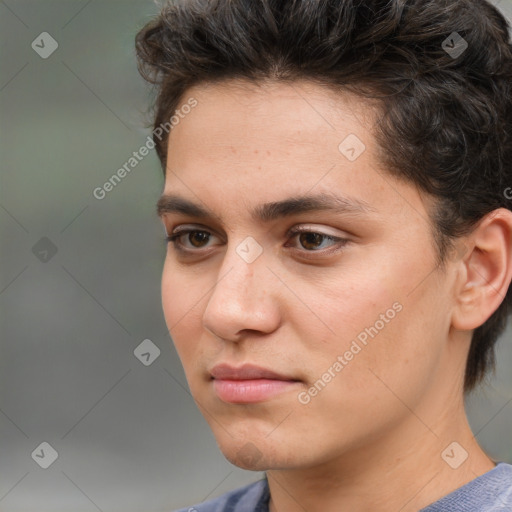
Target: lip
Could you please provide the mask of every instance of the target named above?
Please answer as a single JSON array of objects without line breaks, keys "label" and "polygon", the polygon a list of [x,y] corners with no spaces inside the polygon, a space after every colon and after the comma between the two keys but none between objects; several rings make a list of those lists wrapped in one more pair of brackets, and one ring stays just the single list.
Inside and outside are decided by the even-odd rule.
[{"label": "lip", "polygon": [[234,367],[227,364],[220,364],[213,367],[210,372],[213,383],[213,388],[220,400],[230,403],[254,403],[268,400],[298,385],[300,381],[291,377],[266,368],[250,364],[246,364],[240,367]]},{"label": "lip", "polygon": [[214,379],[231,380],[245,380],[264,379],[288,381],[295,381],[298,379],[295,379],[290,376],[285,375],[266,368],[250,364],[246,364],[239,367],[234,367],[227,364],[218,364],[211,369],[210,374]]}]

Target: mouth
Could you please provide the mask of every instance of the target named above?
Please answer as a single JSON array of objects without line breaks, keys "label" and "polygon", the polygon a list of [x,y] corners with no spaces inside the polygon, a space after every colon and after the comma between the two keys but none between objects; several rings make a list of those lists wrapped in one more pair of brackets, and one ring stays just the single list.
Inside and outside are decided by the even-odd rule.
[{"label": "mouth", "polygon": [[249,364],[244,365],[240,367],[235,367],[225,364],[219,364],[212,368],[210,372],[213,388],[219,399],[225,402],[243,404],[260,402],[269,400],[278,395],[297,387],[301,381],[290,376],[265,368]]}]

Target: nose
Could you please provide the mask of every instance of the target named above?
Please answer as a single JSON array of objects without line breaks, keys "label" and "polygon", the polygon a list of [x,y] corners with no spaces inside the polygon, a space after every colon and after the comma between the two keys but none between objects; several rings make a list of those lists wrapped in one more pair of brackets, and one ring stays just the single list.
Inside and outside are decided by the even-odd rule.
[{"label": "nose", "polygon": [[224,259],[217,276],[217,281],[209,298],[203,317],[203,324],[206,329],[216,336],[226,340],[237,342],[241,340],[248,330],[263,333],[269,333],[273,331],[279,326],[280,320],[278,301],[280,282],[276,276],[267,266],[268,261],[264,251],[253,261],[246,258],[239,242],[237,253],[237,246],[229,247],[226,251]]}]

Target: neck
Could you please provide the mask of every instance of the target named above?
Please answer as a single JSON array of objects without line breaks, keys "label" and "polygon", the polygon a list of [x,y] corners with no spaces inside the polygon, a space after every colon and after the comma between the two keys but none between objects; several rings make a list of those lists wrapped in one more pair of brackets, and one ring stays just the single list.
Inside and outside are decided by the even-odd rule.
[{"label": "neck", "polygon": [[[288,470],[267,470],[267,476],[271,495],[270,512],[337,512],[344,509],[353,512],[368,512],[376,510],[380,512],[416,512],[493,468],[494,464],[477,444],[469,425],[461,402],[455,409],[451,408],[440,415],[433,415],[435,421],[420,412],[411,414],[397,427],[369,443],[325,461],[320,466]],[[466,451],[469,456],[461,463]],[[458,443],[447,450],[454,441]]]}]

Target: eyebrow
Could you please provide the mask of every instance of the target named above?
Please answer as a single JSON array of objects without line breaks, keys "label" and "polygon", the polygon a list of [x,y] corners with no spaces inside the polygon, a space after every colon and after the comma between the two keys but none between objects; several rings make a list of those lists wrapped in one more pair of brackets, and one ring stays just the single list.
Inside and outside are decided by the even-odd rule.
[{"label": "eyebrow", "polygon": [[[300,195],[291,197],[278,201],[265,203],[257,206],[250,210],[251,218],[255,221],[266,223],[276,219],[314,211],[330,211],[340,214],[363,215],[378,211],[374,207],[364,201],[353,198],[339,196],[332,193],[321,193],[314,195]],[[156,207],[158,216],[173,213],[178,213],[207,220],[208,219],[220,218],[208,208],[175,194],[162,194],[157,203]]]}]

